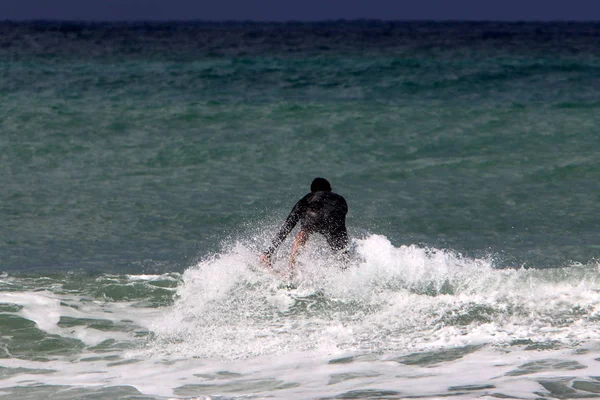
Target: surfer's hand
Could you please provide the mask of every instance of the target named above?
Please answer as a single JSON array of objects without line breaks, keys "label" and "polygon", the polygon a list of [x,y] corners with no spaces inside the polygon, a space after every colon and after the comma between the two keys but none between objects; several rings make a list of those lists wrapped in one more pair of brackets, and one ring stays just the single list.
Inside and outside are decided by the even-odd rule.
[{"label": "surfer's hand", "polygon": [[265,254],[261,254],[259,257],[260,260],[265,266],[270,268],[271,266],[271,261],[269,256]]}]

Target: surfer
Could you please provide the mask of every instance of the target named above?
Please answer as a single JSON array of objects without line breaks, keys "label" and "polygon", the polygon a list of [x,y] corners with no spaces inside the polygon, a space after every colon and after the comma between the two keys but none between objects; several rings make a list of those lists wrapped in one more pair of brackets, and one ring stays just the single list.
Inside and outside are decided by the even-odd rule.
[{"label": "surfer", "polygon": [[338,252],[346,248],[348,244],[348,237],[345,220],[348,209],[345,199],[340,195],[333,192],[330,184],[326,179],[318,177],[313,180],[310,188],[311,192],[306,195],[297,202],[272,242],[271,246],[260,257],[265,264],[270,265],[270,259],[280,245],[300,220],[301,227],[293,242],[289,265],[290,270],[293,270],[294,262],[299,251],[305,244],[312,234],[318,233],[323,235],[332,250]]}]

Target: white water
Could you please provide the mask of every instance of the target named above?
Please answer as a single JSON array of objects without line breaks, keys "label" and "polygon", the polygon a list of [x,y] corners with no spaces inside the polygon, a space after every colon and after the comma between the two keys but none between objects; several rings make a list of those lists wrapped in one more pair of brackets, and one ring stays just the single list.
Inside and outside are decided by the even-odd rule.
[{"label": "white water", "polygon": [[358,243],[359,260],[345,270],[340,270],[333,259],[313,257],[310,250],[304,254],[293,289],[282,288],[280,280],[267,273],[257,273],[248,265],[256,265],[255,253],[241,245],[222,255],[187,270],[183,276],[184,284],[178,288],[179,299],[164,319],[156,321],[152,328],[161,339],[161,350],[188,356],[219,356],[232,359],[313,349],[324,351],[388,351],[423,350],[440,347],[479,344],[507,345],[514,340],[529,340],[535,342],[557,341],[569,346],[580,341],[600,338],[597,331],[600,308],[599,274],[597,268],[573,267],[568,270],[494,270],[491,260],[473,260],[442,250],[429,250],[411,246],[394,247],[385,237],[374,235]]},{"label": "white water", "polygon": [[[322,256],[319,242],[304,251],[291,289],[276,275],[262,271],[253,249],[240,243],[216,256],[188,269],[183,275],[174,306],[162,308],[145,308],[133,303],[73,298],[53,291],[0,293],[0,303],[21,304],[18,314],[33,321],[44,331],[82,340],[89,347],[109,339],[139,343],[136,349],[113,349],[99,354],[86,349],[81,354],[45,362],[10,359],[0,361],[2,367],[41,369],[55,372],[18,373],[0,380],[0,389],[10,393],[12,387],[39,384],[100,388],[127,385],[146,395],[180,398],[197,398],[205,395],[246,396],[297,399],[332,397],[344,393],[368,398],[370,390],[388,391],[389,396],[439,396],[450,393],[459,398],[487,397],[495,393],[524,398],[536,398],[549,392],[540,382],[564,380],[558,387],[593,396],[595,377],[600,375],[600,322],[600,271],[593,265],[551,270],[494,270],[492,260],[463,258],[453,252],[409,246],[395,247],[385,237],[373,235],[357,242],[357,257],[345,271],[333,257]],[[61,316],[131,322],[154,333],[152,340],[136,338],[134,332],[98,331],[84,326],[61,328],[55,325]],[[154,276],[131,276],[132,281],[153,280]],[[275,263],[275,269],[285,267],[285,255]],[[77,309],[60,304],[77,304]]]}]

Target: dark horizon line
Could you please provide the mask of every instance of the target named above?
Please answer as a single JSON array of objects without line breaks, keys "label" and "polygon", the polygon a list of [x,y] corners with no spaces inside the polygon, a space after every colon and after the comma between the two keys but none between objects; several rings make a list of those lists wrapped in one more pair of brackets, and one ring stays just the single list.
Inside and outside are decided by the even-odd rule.
[{"label": "dark horizon line", "polygon": [[600,24],[600,19],[592,20],[558,19],[553,20],[533,19],[430,19],[423,18],[405,19],[354,18],[354,19],[339,18],[307,20],[296,20],[292,19],[284,20],[264,20],[242,19],[221,19],[217,20],[199,19],[104,19],[70,19],[48,18],[33,18],[29,19],[0,19],[0,23],[63,23],[86,24],[158,24],[171,23],[194,24],[254,24],[258,25],[263,24],[313,24],[336,23],[363,23],[367,22],[374,23],[483,23],[528,24]]}]

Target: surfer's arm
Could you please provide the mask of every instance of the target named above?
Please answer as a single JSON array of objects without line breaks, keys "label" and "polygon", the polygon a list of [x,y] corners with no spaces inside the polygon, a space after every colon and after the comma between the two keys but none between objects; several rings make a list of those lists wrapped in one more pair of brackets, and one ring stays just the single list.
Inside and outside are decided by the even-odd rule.
[{"label": "surfer's arm", "polygon": [[347,215],[348,211],[348,206],[346,201],[342,196],[341,201],[341,209],[344,216]]},{"label": "surfer's arm", "polygon": [[269,259],[298,223],[301,217],[303,211],[305,207],[305,200],[307,196],[306,196],[297,202],[281,227],[279,231],[273,240],[271,245],[264,254]]}]

